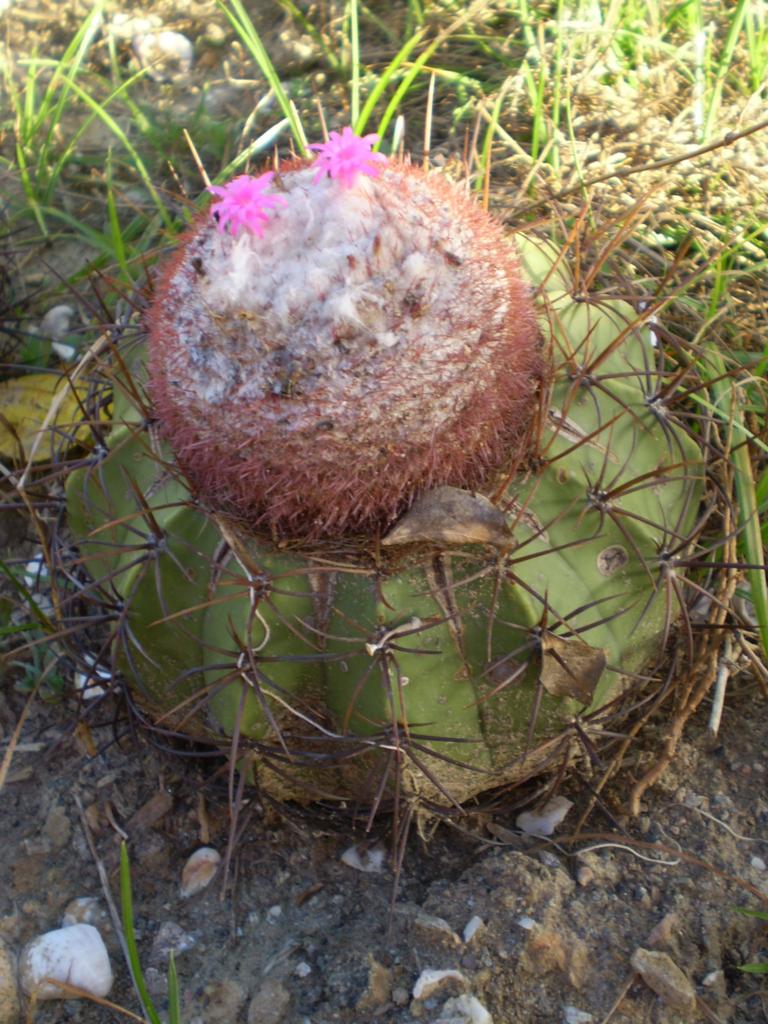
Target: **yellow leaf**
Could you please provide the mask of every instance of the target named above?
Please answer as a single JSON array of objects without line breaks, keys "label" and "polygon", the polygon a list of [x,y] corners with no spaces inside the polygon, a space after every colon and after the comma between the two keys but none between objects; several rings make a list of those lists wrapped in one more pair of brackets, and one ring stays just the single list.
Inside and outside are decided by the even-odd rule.
[{"label": "yellow leaf", "polygon": [[26,461],[35,441],[39,437],[54,398],[59,402],[56,414],[45,428],[45,433],[34,453],[34,462],[47,461],[76,444],[87,444],[91,435],[88,424],[77,425],[83,418],[83,412],[75,394],[75,390],[82,401],[87,393],[85,388],[72,388],[66,378],[54,373],[35,373],[0,383],[0,457],[20,462]]}]

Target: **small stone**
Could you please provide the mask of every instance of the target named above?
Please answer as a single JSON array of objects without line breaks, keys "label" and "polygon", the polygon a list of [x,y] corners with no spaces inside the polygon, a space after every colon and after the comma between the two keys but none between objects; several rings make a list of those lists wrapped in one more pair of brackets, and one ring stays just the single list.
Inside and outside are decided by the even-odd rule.
[{"label": "small stone", "polygon": [[132,46],[141,66],[146,68],[148,76],[159,83],[181,78],[187,75],[191,68],[194,55],[194,47],[191,41],[181,33],[168,30],[155,32],[141,33],[133,37]]},{"label": "small stone", "polygon": [[461,946],[461,939],[446,921],[442,918],[419,911],[413,921],[413,926],[427,938],[435,939],[451,946]]},{"label": "small stone", "polygon": [[[57,981],[81,989],[94,996],[101,997],[107,996],[112,987],[113,977],[108,953],[100,934],[96,928],[87,924],[79,924],[46,933],[33,940],[23,950],[20,962],[20,980],[24,992],[41,1000],[78,998],[58,985]],[[53,982],[43,981],[49,977]]]},{"label": "small stone", "polygon": [[486,927],[485,923],[480,916],[474,915],[467,923],[464,928],[462,935],[463,941],[466,944],[472,941],[474,937],[484,931]]},{"label": "small stone", "polygon": [[16,979],[15,958],[5,941],[0,938],[0,1024],[16,1024],[20,1016],[20,1005]]},{"label": "small stone", "polygon": [[378,844],[370,848],[355,845],[342,852],[341,861],[348,866],[364,873],[382,873],[385,867],[386,859],[386,849]]},{"label": "small stone", "polygon": [[250,1002],[247,1015],[247,1024],[281,1024],[285,1019],[291,1000],[290,994],[279,980],[268,978],[263,983]]},{"label": "small stone", "polygon": [[115,14],[107,26],[109,33],[118,40],[129,40],[138,34],[150,32],[163,24],[161,20],[155,13],[147,16],[133,15],[126,12],[121,12]]},{"label": "small stone", "polygon": [[517,925],[525,930],[530,931],[534,929],[538,926],[535,920],[528,916],[523,916],[517,919]]},{"label": "small stone", "polygon": [[303,979],[309,976],[312,972],[312,966],[305,961],[301,961],[296,966],[293,973],[298,977]]},{"label": "small stone", "polygon": [[680,1010],[694,1009],[696,1002],[695,992],[690,981],[667,953],[637,948],[631,958],[631,966],[642,978],[645,983],[670,1006]]},{"label": "small stone", "polygon": [[576,879],[578,884],[583,887],[586,887],[594,881],[595,873],[591,867],[584,865],[579,867],[576,873]]},{"label": "small stone", "polygon": [[160,927],[153,941],[151,951],[151,959],[158,963],[166,963],[171,952],[178,955],[192,948],[196,943],[196,939],[175,922],[166,920]]},{"label": "small stone", "polygon": [[14,905],[12,913],[7,914],[0,916],[0,941],[12,942],[19,939],[24,919],[21,911],[18,905]]},{"label": "small stone", "polygon": [[72,899],[65,908],[60,927],[67,927],[77,924],[89,924],[99,929],[103,934],[111,925],[108,913],[101,905],[100,900],[96,897],[87,896]]},{"label": "small stone", "polygon": [[491,1015],[475,996],[470,994],[463,994],[459,996],[448,999],[445,1003],[436,1024],[493,1024],[493,1019]]},{"label": "small stone", "polygon": [[[356,1008],[359,1011],[374,1010],[387,1004],[394,995],[392,991],[392,971],[380,963],[369,953],[368,955],[369,969],[367,987],[356,1003]],[[408,995],[406,990],[405,995],[405,1004],[408,1000]]]},{"label": "small stone", "polygon": [[73,682],[76,693],[84,700],[93,700],[103,697],[109,692],[109,688],[102,685],[98,680],[112,681],[112,674],[108,670],[100,668],[94,668],[86,672],[79,671],[74,673]]},{"label": "small stone", "polygon": [[40,324],[40,333],[43,337],[48,338],[53,342],[59,342],[68,334],[75,312],[74,308],[68,305],[56,305],[46,312]]},{"label": "small stone", "polygon": [[276,923],[283,913],[283,909],[281,905],[275,904],[268,909],[266,915],[266,920],[268,924],[272,925]]},{"label": "small stone", "polygon": [[586,1011],[583,1011],[571,1005],[567,1005],[563,1007],[564,1014],[563,1017],[563,1024],[590,1024],[594,1019],[592,1014]]},{"label": "small stone", "polygon": [[165,969],[161,970],[153,966],[147,966],[144,971],[144,977],[147,988],[151,996],[158,999],[167,997],[167,973]]},{"label": "small stone", "polygon": [[648,937],[648,942],[650,946],[655,947],[661,946],[668,947],[672,945],[674,934],[679,928],[679,917],[675,912],[669,912],[656,925],[652,930]]},{"label": "small stone", "polygon": [[724,971],[720,969],[709,972],[702,980],[702,986],[708,989],[718,989],[725,995],[725,978]]},{"label": "small stone", "polygon": [[45,586],[49,576],[49,570],[44,555],[40,553],[31,558],[25,565],[22,572],[22,580],[28,588],[35,591],[42,586]]},{"label": "small stone", "polygon": [[424,969],[413,986],[412,995],[415,1000],[425,1000],[447,987],[458,986],[463,989],[468,988],[468,982],[465,976],[456,970],[446,970]]},{"label": "small stone", "polygon": [[762,858],[758,856],[753,856],[750,861],[750,866],[755,870],[762,872],[766,871],[768,865],[766,865],[766,861]]},{"label": "small stone", "polygon": [[533,971],[538,975],[557,970],[565,973],[571,985],[577,989],[582,989],[589,974],[590,957],[589,950],[584,942],[566,929],[562,933],[540,928],[533,931],[526,945],[524,955]]},{"label": "small stone", "polygon": [[541,863],[547,867],[554,869],[560,869],[561,863],[558,857],[550,851],[545,850],[539,852],[538,857]]},{"label": "small stone", "polygon": [[52,851],[58,851],[62,849],[69,843],[71,835],[71,824],[66,811],[60,804],[56,804],[50,810],[43,825],[42,832],[49,844]]},{"label": "small stone", "polygon": [[563,820],[573,805],[573,802],[562,796],[556,796],[546,803],[543,807],[538,810],[523,812],[517,816],[515,824],[518,829],[529,834],[535,835],[548,836],[552,835]]},{"label": "small stone", "polygon": [[72,362],[77,357],[78,352],[74,345],[63,342],[53,342],[51,346],[52,350],[59,358],[62,362]]},{"label": "small stone", "polygon": [[227,34],[224,28],[216,22],[209,22],[204,27],[199,37],[200,42],[213,46],[221,46],[227,41]]},{"label": "small stone", "polygon": [[409,998],[409,993],[403,986],[397,986],[392,989],[391,999],[394,1004],[401,1007],[407,1005]]},{"label": "small stone", "polygon": [[210,847],[202,847],[194,852],[187,860],[182,871],[180,895],[184,898],[188,898],[198,893],[208,886],[217,872],[221,863],[221,855],[214,849]]},{"label": "small stone", "polygon": [[247,998],[247,992],[237,981],[229,978],[206,985],[203,993],[205,1002],[204,1017],[205,1024],[231,1024],[239,1018]]}]

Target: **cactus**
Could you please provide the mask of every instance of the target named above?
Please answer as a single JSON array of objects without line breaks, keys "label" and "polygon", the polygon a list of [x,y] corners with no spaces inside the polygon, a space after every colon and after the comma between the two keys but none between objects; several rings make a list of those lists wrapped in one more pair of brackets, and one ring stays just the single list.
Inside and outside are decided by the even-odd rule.
[{"label": "cactus", "polygon": [[214,190],[219,202],[190,228],[161,277],[138,344],[120,346],[109,377],[114,390],[111,425],[103,444],[67,478],[67,506],[83,600],[113,609],[113,627],[103,643],[146,714],[162,727],[245,752],[261,787],[281,797],[357,799],[378,805],[405,795],[429,807],[456,805],[493,786],[520,781],[566,758],[578,742],[597,741],[625,691],[638,687],[659,661],[683,602],[676,559],[694,530],[704,474],[700,447],[670,410],[678,367],[630,302],[578,294],[560,249],[530,235],[510,239],[463,191],[442,177],[374,156],[368,148],[338,136],[320,148],[315,165],[297,160],[234,191]]}]

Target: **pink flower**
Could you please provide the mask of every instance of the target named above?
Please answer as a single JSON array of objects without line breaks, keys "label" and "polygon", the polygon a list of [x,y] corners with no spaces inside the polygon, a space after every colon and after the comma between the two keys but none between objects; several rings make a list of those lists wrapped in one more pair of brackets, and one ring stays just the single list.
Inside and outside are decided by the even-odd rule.
[{"label": "pink flower", "polygon": [[318,152],[315,165],[318,169],[312,183],[317,183],[326,173],[332,178],[337,178],[344,187],[351,186],[359,173],[375,176],[379,174],[381,169],[380,164],[386,163],[386,156],[372,152],[372,146],[380,139],[377,134],[369,134],[363,137],[357,136],[350,127],[345,127],[342,132],[332,131],[327,143],[313,144],[309,148]]},{"label": "pink flower", "polygon": [[267,211],[275,206],[288,204],[282,195],[266,192],[274,176],[273,172],[267,172],[256,178],[246,175],[240,175],[223,186],[211,186],[207,190],[219,198],[211,207],[211,213],[216,221],[218,230],[224,232],[228,226],[232,235],[236,237],[242,227],[260,238],[263,234],[265,225],[269,219]]}]

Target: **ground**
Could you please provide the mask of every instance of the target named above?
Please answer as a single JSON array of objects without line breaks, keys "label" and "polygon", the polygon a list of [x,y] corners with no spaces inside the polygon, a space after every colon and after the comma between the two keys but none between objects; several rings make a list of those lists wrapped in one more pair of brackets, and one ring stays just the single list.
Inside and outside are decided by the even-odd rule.
[{"label": "ground", "polygon": [[[763,751],[768,716],[746,681],[731,695],[717,742],[706,739],[706,710],[692,726],[671,769],[647,797],[640,818],[631,821],[595,812],[587,827],[602,836],[569,844],[567,828],[590,793],[576,775],[565,789],[576,803],[551,844],[522,835],[515,828],[515,809],[440,827],[426,843],[411,836],[393,903],[393,873],[362,873],[340,859],[355,839],[346,823],[292,807],[284,818],[257,804],[249,807],[225,885],[221,872],[205,890],[185,899],[180,895],[181,871],[188,856],[203,844],[225,852],[229,833],[225,784],[212,778],[210,766],[154,750],[143,735],[131,735],[108,699],[91,720],[90,735],[73,732],[72,716],[63,704],[37,706],[28,721],[0,802],[0,936],[16,951],[36,935],[58,926],[72,899],[95,898],[94,919],[104,931],[117,977],[111,999],[135,1011],[136,1003],[84,830],[87,826],[115,897],[120,837],[129,836],[139,947],[152,992],[162,1006],[168,949],[175,947],[186,1021],[303,1024],[438,1021],[445,1001],[467,988],[499,1024],[564,1021],[571,1006],[601,1022],[625,990],[611,1021],[622,1024],[715,1020],[756,1024],[767,1015],[759,981],[737,968],[765,952],[765,935],[758,922],[737,913],[737,906],[756,906],[755,889],[768,895],[766,767]],[[638,979],[631,983],[630,957],[638,946],[666,951],[691,980],[706,1007],[688,1013],[670,1008]],[[40,1024],[68,1021],[90,1024],[121,1018],[91,1003],[71,1001],[39,1005],[34,1018]],[[413,1000],[413,987],[424,969],[456,970],[463,976],[424,1000]],[[3,737],[7,743],[25,699],[11,690],[0,707]],[[607,799],[614,811],[631,778],[624,773]],[[665,723],[657,721],[642,745],[650,752]],[[460,938],[474,916],[483,922],[469,942]]]},{"label": "ground", "polygon": [[[27,700],[18,669],[10,668],[0,698],[0,747],[9,771],[0,794],[0,936],[15,956],[31,938],[58,926],[73,899],[94,899],[87,912],[106,938],[116,976],[110,1000],[135,1013],[139,1010],[100,879],[99,864],[117,900],[120,838],[128,837],[140,956],[154,1001],[164,1005],[168,949],[175,949],[186,1024],[392,1024],[485,1019],[476,1004],[456,998],[471,993],[497,1024],[557,1023],[667,1024],[703,1020],[755,1024],[768,1019],[766,983],[738,971],[739,965],[766,957],[766,927],[736,910],[768,900],[768,706],[758,685],[745,674],[733,677],[718,738],[707,735],[709,701],[700,706],[670,768],[645,796],[639,817],[627,818],[623,803],[634,780],[659,754],[668,722],[652,719],[575,842],[568,836],[590,798],[590,766],[580,765],[562,789],[576,803],[552,842],[533,839],[514,828],[519,807],[542,792],[531,788],[500,801],[496,810],[441,824],[429,837],[410,836],[398,879],[385,855],[381,872],[361,872],[341,859],[353,844],[389,853],[387,826],[382,820],[367,837],[348,820],[292,806],[279,811],[248,796],[230,861],[205,890],[184,899],[180,893],[182,867],[195,848],[209,845],[226,855],[230,838],[226,774],[216,774],[210,761],[154,748],[147,733],[134,729],[121,701],[107,696],[78,727],[79,711],[70,697],[35,701],[17,736]],[[240,77],[236,48],[222,65],[227,28],[212,3],[186,4],[184,17],[160,1],[145,9],[109,8],[107,14],[151,15],[195,41],[196,62],[182,80],[142,84],[179,120],[196,117],[198,146],[209,121],[233,116],[254,100],[255,87]],[[21,52],[59,55],[91,5],[63,4],[37,0],[8,5],[8,41]],[[629,961],[637,947],[665,951],[692,982],[699,999],[694,1009],[678,1009],[637,978]],[[310,89],[325,87],[310,39],[273,13],[269,29],[274,59],[283,71],[303,70]],[[28,291],[51,285],[51,266],[68,275],[94,253],[61,237],[42,250],[26,250],[21,269]],[[32,1013],[37,1024],[95,1024],[127,1017],[90,1001],[40,1003]],[[107,138],[97,122],[81,142],[82,176],[96,176]],[[33,548],[17,516],[3,523],[7,559],[27,558]],[[432,994],[414,999],[414,986],[424,970],[455,970]],[[117,39],[121,60],[130,61],[128,41]],[[0,1005],[0,1023],[15,1022],[10,1010]],[[476,917],[476,932],[465,940],[464,929]]]}]

